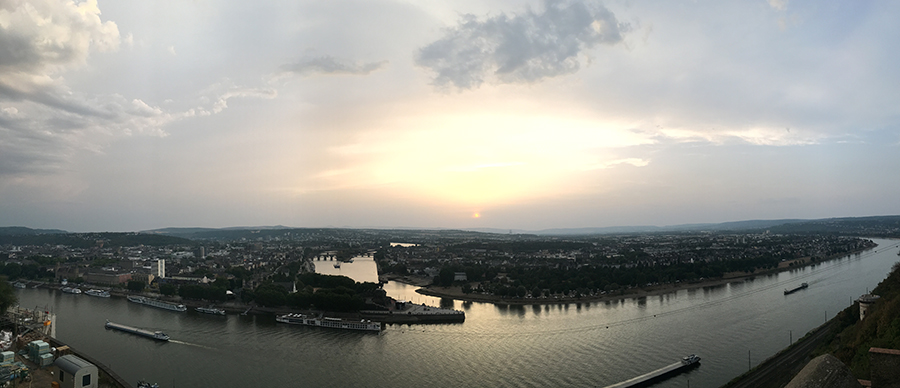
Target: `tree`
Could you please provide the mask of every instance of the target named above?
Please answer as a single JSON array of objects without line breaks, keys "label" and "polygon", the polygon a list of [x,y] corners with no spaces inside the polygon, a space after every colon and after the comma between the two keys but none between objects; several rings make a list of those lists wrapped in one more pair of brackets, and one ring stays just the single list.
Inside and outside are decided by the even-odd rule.
[{"label": "tree", "polygon": [[128,290],[136,292],[140,292],[143,291],[146,286],[145,282],[134,280],[129,280],[127,286]]},{"label": "tree", "polygon": [[174,295],[177,291],[178,287],[172,284],[164,283],[165,284],[160,284],[159,289],[161,294],[166,295]]},{"label": "tree", "polygon": [[0,314],[5,314],[8,308],[18,303],[17,297],[15,291],[5,277],[0,277]]},{"label": "tree", "polygon": [[448,286],[452,285],[454,279],[455,273],[454,269],[447,267],[443,267],[439,273],[440,283],[443,286]]},{"label": "tree", "polygon": [[515,295],[519,297],[520,298],[524,297],[526,295],[527,291],[525,287],[521,285],[519,285],[515,290]]}]

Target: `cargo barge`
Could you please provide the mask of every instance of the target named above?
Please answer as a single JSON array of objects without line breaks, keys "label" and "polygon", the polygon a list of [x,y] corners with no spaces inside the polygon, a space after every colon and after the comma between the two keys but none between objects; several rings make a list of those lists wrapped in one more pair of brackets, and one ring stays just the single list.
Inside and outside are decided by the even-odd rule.
[{"label": "cargo barge", "polygon": [[683,357],[681,361],[672,364],[656,370],[633,378],[616,384],[610,385],[604,388],[631,388],[647,386],[660,380],[695,367],[699,366],[700,357],[693,354]]},{"label": "cargo barge", "polygon": [[784,295],[787,295],[808,287],[808,284],[804,282],[799,286],[795,288],[789,290],[787,289],[784,290]]},{"label": "cargo barge", "polygon": [[142,336],[161,341],[169,341],[170,337],[164,333],[160,331],[152,331],[120,324],[114,323],[107,320],[104,328],[117,330]]}]

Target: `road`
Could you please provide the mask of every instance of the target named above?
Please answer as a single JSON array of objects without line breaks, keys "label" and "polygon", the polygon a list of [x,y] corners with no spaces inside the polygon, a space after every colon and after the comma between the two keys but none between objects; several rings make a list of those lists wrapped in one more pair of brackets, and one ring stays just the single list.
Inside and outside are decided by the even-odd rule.
[{"label": "road", "polygon": [[722,388],[782,388],[809,362],[811,353],[827,338],[829,332],[835,323],[833,320],[820,327],[813,333],[799,341],[785,351],[765,361],[736,381],[727,384]]}]

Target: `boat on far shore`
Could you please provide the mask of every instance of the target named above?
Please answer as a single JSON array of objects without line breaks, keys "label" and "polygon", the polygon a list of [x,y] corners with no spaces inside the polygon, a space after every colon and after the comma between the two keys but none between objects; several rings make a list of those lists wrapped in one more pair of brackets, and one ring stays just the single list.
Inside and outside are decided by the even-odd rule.
[{"label": "boat on far shore", "polygon": [[220,309],[212,307],[198,307],[194,310],[201,313],[225,316],[226,315],[226,311],[224,309]]},{"label": "boat on far shore", "polygon": [[84,292],[87,295],[98,297],[108,298],[110,297],[110,293],[108,291],[96,289],[90,289]]},{"label": "boat on far shore", "polygon": [[73,287],[63,287],[60,289],[63,293],[76,294],[81,294],[82,292],[79,288]]},{"label": "boat on far shore", "polygon": [[141,296],[127,296],[128,301],[154,307],[173,311],[182,312],[186,311],[187,309],[183,304],[173,303],[155,299],[148,298]]},{"label": "boat on far shore", "polygon": [[290,324],[340,329],[373,332],[379,332],[382,328],[381,322],[375,322],[365,319],[357,320],[327,317],[325,317],[321,314],[317,315],[311,315],[296,313],[292,313],[277,316],[275,321]]}]

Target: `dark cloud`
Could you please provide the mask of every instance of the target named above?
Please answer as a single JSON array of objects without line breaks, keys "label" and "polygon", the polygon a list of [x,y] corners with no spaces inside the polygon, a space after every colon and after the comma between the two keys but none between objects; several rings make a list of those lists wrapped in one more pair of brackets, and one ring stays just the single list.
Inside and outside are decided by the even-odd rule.
[{"label": "dark cloud", "polygon": [[554,1],[546,0],[540,13],[529,10],[525,13],[511,16],[503,14],[482,20],[471,14],[464,15],[457,26],[447,29],[444,37],[418,50],[415,61],[419,65],[430,69],[435,72],[434,84],[438,86],[454,85],[459,88],[474,88],[489,80],[505,83],[528,82],[538,81],[544,78],[573,73],[580,68],[579,54],[599,44],[615,44],[622,41],[622,34],[630,30],[629,25],[618,21],[613,13],[601,5],[583,1]]},{"label": "dark cloud", "polygon": [[302,75],[319,74],[361,75],[367,75],[383,68],[387,65],[387,61],[360,63],[344,60],[340,60],[330,56],[323,56],[299,62],[282,66],[282,70]]}]

